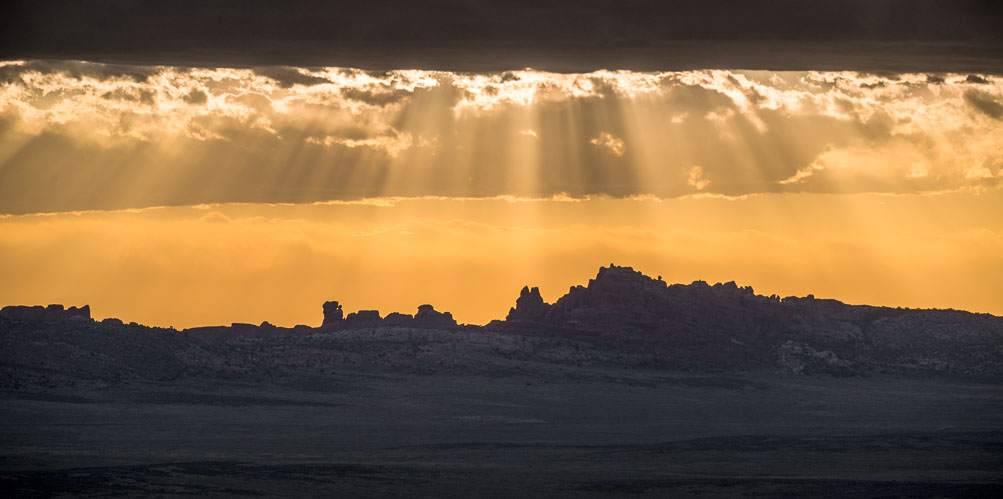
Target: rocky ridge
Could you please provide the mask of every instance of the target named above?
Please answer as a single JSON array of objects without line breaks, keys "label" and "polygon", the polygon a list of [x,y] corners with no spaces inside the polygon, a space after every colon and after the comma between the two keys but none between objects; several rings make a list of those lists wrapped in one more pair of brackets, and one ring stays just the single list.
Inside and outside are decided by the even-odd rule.
[{"label": "rocky ridge", "polygon": [[553,303],[544,302],[538,288],[524,287],[505,320],[482,326],[459,325],[448,312],[438,312],[430,305],[421,305],[414,315],[363,310],[346,315],[338,301],[325,302],[321,327],[278,327],[268,323],[192,328],[181,331],[123,323],[117,319],[91,320],[89,307],[4,307],[0,312],[0,386],[86,382],[108,383],[131,379],[171,379],[187,376],[265,376],[290,369],[328,371],[348,367],[370,366],[434,371],[485,372],[513,360],[575,365],[594,363],[692,370],[779,369],[790,372],[841,375],[945,373],[980,376],[1003,376],[1003,317],[950,310],[921,310],[849,305],[834,300],[756,295],[751,288],[729,283],[710,285],[701,281],[670,285],[627,267],[605,266],[585,286],[575,286]]}]

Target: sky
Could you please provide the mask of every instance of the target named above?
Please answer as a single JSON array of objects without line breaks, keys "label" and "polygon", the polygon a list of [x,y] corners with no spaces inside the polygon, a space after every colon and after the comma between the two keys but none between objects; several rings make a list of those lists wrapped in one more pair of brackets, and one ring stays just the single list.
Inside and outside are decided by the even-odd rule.
[{"label": "sky", "polygon": [[0,59],[64,59],[137,64],[216,66],[282,65],[487,72],[526,68],[564,72],[588,72],[599,69],[647,71],[723,69],[1001,72],[1003,68],[1003,37],[1000,33],[1003,5],[994,0],[511,0],[374,0],[351,2],[312,0],[178,0],[167,2],[136,0],[6,0],[0,8]]},{"label": "sky", "polygon": [[4,7],[18,21],[0,48],[0,165],[0,304],[90,304],[96,316],[178,328],[236,322],[319,325],[322,302],[337,299],[348,309],[410,312],[427,302],[469,324],[503,318],[524,284],[538,286],[550,302],[612,261],[676,283],[737,281],[763,294],[815,296],[876,305],[960,309],[1003,315],[1003,88],[997,8],[986,2],[844,2],[576,3],[574,7],[458,2],[369,4],[338,10],[328,4],[198,3],[183,8],[113,0],[94,4],[13,2]]}]

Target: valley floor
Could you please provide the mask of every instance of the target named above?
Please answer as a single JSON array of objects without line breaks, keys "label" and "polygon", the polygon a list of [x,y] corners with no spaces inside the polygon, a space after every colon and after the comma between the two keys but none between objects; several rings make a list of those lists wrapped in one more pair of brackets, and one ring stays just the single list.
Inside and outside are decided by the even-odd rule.
[{"label": "valley floor", "polygon": [[800,376],[767,372],[718,374],[514,363],[505,375],[434,374],[384,369],[316,373],[286,372],[256,382],[189,379],[163,383],[135,382],[102,388],[8,390],[0,393],[0,492],[7,496],[116,495],[499,497],[608,496],[757,496],[808,495],[817,497],[998,496],[1003,492],[1003,384],[998,380],[877,376],[846,378]]}]

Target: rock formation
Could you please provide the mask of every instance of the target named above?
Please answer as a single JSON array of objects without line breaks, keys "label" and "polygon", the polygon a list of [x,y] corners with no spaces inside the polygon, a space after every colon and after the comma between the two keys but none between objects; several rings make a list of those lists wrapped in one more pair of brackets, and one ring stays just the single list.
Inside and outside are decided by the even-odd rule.
[{"label": "rock formation", "polygon": [[72,306],[65,310],[62,304],[51,304],[46,307],[38,306],[7,306],[0,309],[0,317],[8,320],[26,322],[60,322],[70,320],[92,320],[89,305],[85,305],[80,308]]},{"label": "rock formation", "polygon": [[551,306],[544,301],[537,287],[530,288],[527,286],[522,288],[520,295],[516,301],[516,306],[510,309],[509,313],[506,318],[506,321],[539,321],[545,318]]},{"label": "rock formation", "polygon": [[343,313],[342,306],[336,301],[328,301],[323,304],[323,318],[322,327],[328,327],[340,322],[343,318]]},{"label": "rock formation", "polygon": [[702,281],[670,285],[629,268],[612,265],[600,268],[598,274],[584,286],[576,286],[552,305],[545,304],[535,288],[524,288],[505,321],[494,321],[486,327],[495,330],[589,341],[615,349],[644,352],[654,357],[657,363],[689,368],[710,367],[748,368],[780,364],[800,373],[814,370],[843,373],[880,370],[895,365],[917,365],[918,359],[932,359],[926,365],[954,371],[1003,372],[1003,318],[950,310],[915,310],[845,304],[834,300],[756,295],[751,287],[740,287],[733,282],[710,285]]},{"label": "rock formation", "polygon": [[362,310],[348,314],[343,320],[341,316],[342,312],[341,306],[334,301],[329,301],[324,304],[324,321],[321,327],[325,329],[347,329],[377,327],[406,327],[429,328],[449,328],[456,327],[457,323],[449,312],[437,312],[433,306],[428,304],[420,305],[415,315],[393,312],[382,318],[377,310]]},{"label": "rock formation", "polygon": [[349,328],[368,327],[375,327],[381,325],[381,318],[378,310],[359,310],[358,312],[350,313],[348,314],[343,323],[343,327]]},{"label": "rock formation", "polygon": [[416,327],[452,327],[458,325],[449,312],[437,312],[432,305],[425,304],[418,307],[418,312],[415,314],[413,322]]},{"label": "rock formation", "polygon": [[[162,346],[147,353],[173,359],[175,348],[184,348],[195,357],[183,361],[195,366],[216,365],[216,355],[235,355],[238,359],[213,368],[238,373],[264,362],[270,367],[299,366],[304,362],[363,362],[357,354],[382,363],[384,349],[405,348],[392,355],[405,366],[420,351],[426,365],[447,366],[483,347],[482,354],[548,359],[557,362],[610,362],[684,369],[748,369],[777,368],[796,373],[827,373],[840,376],[890,371],[899,374],[939,372],[982,375],[1003,375],[1003,317],[950,310],[921,310],[849,305],[834,300],[756,295],[752,289],[731,282],[711,285],[703,281],[670,285],[627,267],[603,267],[585,286],[575,286],[552,304],[545,303],[538,288],[523,287],[506,319],[483,326],[459,326],[449,312],[438,312],[430,305],[421,305],[415,314],[392,313],[383,318],[377,310],[363,310],[345,315],[339,302],[325,302],[322,327],[278,327],[268,323],[192,328],[181,332],[112,320],[92,322],[89,307],[4,307],[0,312],[0,334],[10,371],[17,378],[20,358],[46,357],[37,373],[43,373],[49,366],[66,364],[68,373],[87,358],[114,372],[119,359],[141,354],[120,347],[125,337],[137,348],[130,334],[140,334]],[[79,347],[101,355],[68,353]],[[367,342],[365,347],[351,346],[352,337]],[[426,350],[415,350],[416,341],[431,346]],[[145,361],[136,360],[134,369],[141,372]]]}]

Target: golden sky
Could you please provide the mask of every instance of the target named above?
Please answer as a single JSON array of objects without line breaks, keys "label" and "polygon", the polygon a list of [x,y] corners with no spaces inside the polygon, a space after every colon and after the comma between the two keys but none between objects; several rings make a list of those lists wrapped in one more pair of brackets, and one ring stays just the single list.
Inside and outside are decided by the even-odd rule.
[{"label": "golden sky", "polygon": [[91,303],[95,315],[176,327],[266,320],[280,325],[319,324],[321,302],[337,298],[349,311],[362,308],[410,312],[426,301],[468,323],[502,318],[524,284],[537,285],[549,301],[593,276],[598,266],[616,262],[674,282],[734,280],[766,294],[807,294],[875,305],[958,308],[1003,315],[1003,79],[994,76],[737,71],[546,73],[529,70],[486,75],[411,70],[376,73],[338,68],[193,69],[28,61],[0,65],[0,214],[0,304]]}]

